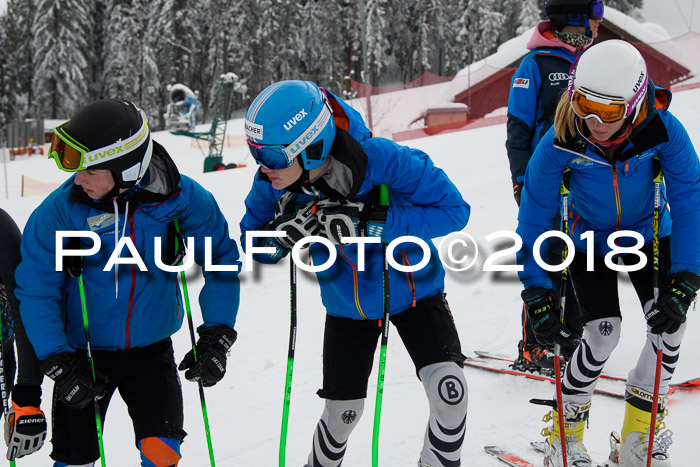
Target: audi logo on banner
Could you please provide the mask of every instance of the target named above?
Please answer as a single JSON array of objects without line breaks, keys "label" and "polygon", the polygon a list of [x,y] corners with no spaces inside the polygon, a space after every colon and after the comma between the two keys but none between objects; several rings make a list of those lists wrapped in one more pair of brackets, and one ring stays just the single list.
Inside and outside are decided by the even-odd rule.
[{"label": "audi logo on banner", "polygon": [[566,73],[550,73],[549,76],[549,80],[553,82],[558,81],[568,80],[570,76]]}]

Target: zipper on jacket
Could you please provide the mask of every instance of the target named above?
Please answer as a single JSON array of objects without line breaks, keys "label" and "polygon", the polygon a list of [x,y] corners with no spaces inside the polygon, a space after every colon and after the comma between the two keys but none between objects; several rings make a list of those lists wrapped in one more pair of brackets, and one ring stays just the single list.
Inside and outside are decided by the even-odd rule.
[{"label": "zipper on jacket", "polygon": [[[613,181],[615,196],[616,208],[617,212],[616,225],[616,231],[620,231],[621,225],[621,207],[619,187],[618,180],[617,170],[617,166],[613,165],[612,167],[613,175]],[[619,245],[619,237],[615,242],[617,247]]]},{"label": "zipper on jacket", "polygon": [[[410,290],[413,296],[412,307],[416,307],[415,278],[413,272],[406,272],[407,279]],[[405,250],[401,250],[402,261],[405,266],[411,266],[410,262],[405,252]]]},{"label": "zipper on jacket", "polygon": [[359,314],[364,319],[368,319],[365,315],[362,310],[359,298],[359,284],[357,270],[356,266],[345,254],[341,244],[339,248],[341,254],[348,262],[351,266],[353,273],[353,280],[354,298],[355,304]]},{"label": "zipper on jacket", "polygon": [[[134,294],[136,283],[136,265],[131,263],[131,286],[129,296],[129,302],[125,333],[125,348],[130,349],[130,327],[133,310]],[[128,218],[130,230],[130,240],[135,246],[134,214],[132,213]]]}]

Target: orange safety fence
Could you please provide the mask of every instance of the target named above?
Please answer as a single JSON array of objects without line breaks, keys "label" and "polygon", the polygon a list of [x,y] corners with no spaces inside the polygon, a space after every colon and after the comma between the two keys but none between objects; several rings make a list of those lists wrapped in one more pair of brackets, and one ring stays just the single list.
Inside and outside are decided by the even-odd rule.
[{"label": "orange safety fence", "polygon": [[9,148],[8,152],[11,158],[14,158],[15,156],[28,154],[29,155],[44,155],[44,146],[22,146],[24,147]]}]

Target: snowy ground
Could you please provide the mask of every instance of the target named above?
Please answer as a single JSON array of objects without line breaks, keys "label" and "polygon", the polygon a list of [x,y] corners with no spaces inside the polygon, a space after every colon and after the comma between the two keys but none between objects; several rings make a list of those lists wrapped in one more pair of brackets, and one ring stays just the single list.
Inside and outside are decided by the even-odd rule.
[{"label": "snowy ground", "polygon": [[[446,290],[461,337],[465,354],[478,349],[514,355],[520,334],[520,285],[515,276],[481,272],[483,260],[497,248],[484,239],[490,232],[515,229],[516,206],[512,198],[505,146],[505,125],[490,127],[420,139],[406,143],[424,150],[449,174],[473,209],[466,231],[478,241],[481,251],[477,265],[465,273],[448,273]],[[216,460],[219,466],[278,466],[278,449],[288,338],[288,263],[275,266],[256,265],[255,272],[242,272],[242,297],[237,327],[239,338],[232,350],[225,380],[205,392]],[[529,448],[529,441],[538,440],[545,409],[527,403],[531,397],[552,397],[552,385],[466,368],[470,403],[463,457],[464,466],[492,466],[503,465],[483,452],[484,444],[504,444],[539,466],[541,457]],[[322,409],[322,401],[315,394],[321,383],[321,340],[324,313],[314,278],[301,273],[298,290],[298,335],[287,448],[287,466],[303,466],[311,444],[311,436]],[[390,332],[380,443],[380,466],[385,467],[414,466],[422,444],[427,413],[426,401],[411,362],[395,332]],[[256,168],[243,145],[224,151],[224,161],[249,164],[246,168],[202,174],[202,153],[186,138],[161,132],[154,137],[170,151],[182,172],[196,179],[215,195],[230,223],[235,238],[239,237],[238,225],[243,213],[243,200],[250,187]],[[67,177],[45,158],[34,157],[6,163],[9,199],[5,201],[4,178],[0,178],[0,204],[23,227],[32,211],[42,200],[42,196],[19,198],[19,183],[22,174],[44,181],[62,181]],[[695,445],[700,394],[674,394],[667,423],[674,432],[674,467],[697,465]],[[620,344],[606,370],[623,376],[633,366],[643,343],[644,321],[629,283],[622,281],[621,291],[625,323]],[[129,467],[140,465],[125,407],[117,396],[110,407],[104,433],[107,465]],[[619,401],[595,395],[585,443],[594,458],[601,460],[607,455],[608,433],[621,427],[624,405]],[[189,434],[182,448],[182,467],[207,466],[209,462],[196,384],[183,381],[185,400],[185,428]],[[344,467],[366,467],[371,465],[372,422],[376,374],[371,375],[370,395],[363,419],[350,440]],[[700,316],[691,311],[683,351],[674,382],[700,376]],[[671,108],[691,133],[696,147],[700,148],[700,89],[676,94]],[[22,466],[49,466],[50,445],[16,464]],[[195,324],[201,323],[196,297],[202,283],[194,274],[189,280]],[[190,344],[186,328],[174,336],[177,358],[185,354]],[[229,134],[242,136],[241,120],[229,122]],[[50,394],[51,382],[44,382],[44,394]],[[43,409],[50,412],[50,403],[44,402]]]}]

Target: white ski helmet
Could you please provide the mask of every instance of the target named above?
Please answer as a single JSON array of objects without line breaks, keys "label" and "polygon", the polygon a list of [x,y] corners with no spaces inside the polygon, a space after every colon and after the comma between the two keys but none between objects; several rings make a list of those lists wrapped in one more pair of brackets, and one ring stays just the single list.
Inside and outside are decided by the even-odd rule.
[{"label": "white ski helmet", "polygon": [[595,118],[604,123],[612,123],[631,116],[636,119],[646,95],[648,83],[648,74],[645,60],[637,49],[629,43],[621,40],[607,40],[591,47],[582,53],[572,67],[568,87],[569,100],[577,114],[583,118]]}]

